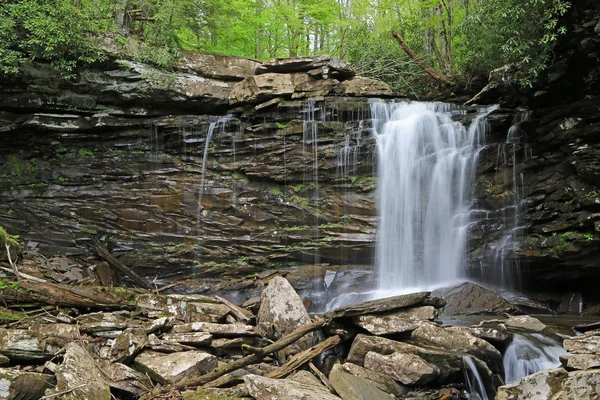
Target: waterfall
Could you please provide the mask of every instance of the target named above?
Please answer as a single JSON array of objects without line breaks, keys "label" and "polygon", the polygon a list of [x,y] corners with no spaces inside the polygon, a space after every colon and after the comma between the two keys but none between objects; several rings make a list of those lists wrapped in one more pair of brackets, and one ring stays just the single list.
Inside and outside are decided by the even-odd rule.
[{"label": "waterfall", "polygon": [[525,376],[545,369],[558,368],[561,364],[559,357],[568,354],[559,343],[541,334],[534,333],[526,336],[519,334],[515,334],[511,343],[505,351],[504,358],[505,380],[507,384],[518,382]]},{"label": "waterfall", "polygon": [[469,399],[474,400],[489,400],[485,385],[477,367],[474,361],[472,356],[463,356],[463,369],[465,377],[466,384],[469,395]]},{"label": "waterfall", "polygon": [[379,273],[379,291],[402,291],[448,283],[464,276],[467,237],[472,200],[470,189],[479,154],[485,139],[485,116],[495,108],[483,109],[468,128],[453,120],[451,106],[437,103],[418,103],[371,101],[374,135],[377,144],[378,206],[379,216],[375,260],[376,268]]}]

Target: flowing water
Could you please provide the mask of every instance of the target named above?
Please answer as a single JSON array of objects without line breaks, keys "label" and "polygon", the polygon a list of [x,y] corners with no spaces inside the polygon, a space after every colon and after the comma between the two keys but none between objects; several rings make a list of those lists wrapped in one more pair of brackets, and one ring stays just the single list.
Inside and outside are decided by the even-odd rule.
[{"label": "flowing water", "polygon": [[471,400],[489,400],[489,397],[487,393],[486,388],[478,368],[474,361],[472,356],[463,356],[463,369],[468,393]]},{"label": "flowing water", "polygon": [[505,352],[504,357],[505,380],[507,384],[518,382],[525,376],[545,369],[558,368],[561,364],[559,357],[568,354],[559,343],[548,337],[538,333],[528,334],[515,334],[513,340]]},{"label": "flowing water", "polygon": [[379,290],[387,294],[442,284],[464,277],[467,235],[470,222],[470,214],[473,201],[470,191],[479,154],[485,139],[485,117],[493,108],[483,109],[468,128],[452,119],[453,114],[460,113],[449,105],[434,103],[389,103],[375,100],[371,105],[374,133],[377,144],[378,170],[378,186],[377,193],[379,216],[375,262],[379,277]]}]

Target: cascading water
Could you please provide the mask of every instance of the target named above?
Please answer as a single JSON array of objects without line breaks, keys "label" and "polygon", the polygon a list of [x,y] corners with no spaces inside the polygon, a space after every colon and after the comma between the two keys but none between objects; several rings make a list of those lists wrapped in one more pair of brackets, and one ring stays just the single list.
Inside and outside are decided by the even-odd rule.
[{"label": "cascading water", "polygon": [[469,399],[474,400],[489,400],[485,385],[477,367],[474,361],[472,356],[463,356],[463,368],[465,379],[466,384],[469,395]]},{"label": "cascading water", "polygon": [[558,368],[561,364],[559,357],[569,355],[559,343],[544,335],[535,333],[526,336],[519,334],[515,334],[511,343],[505,351],[504,358],[505,380],[507,384],[518,382],[525,376],[545,369]]},{"label": "cascading water", "polygon": [[472,202],[470,187],[480,151],[484,142],[485,124],[484,118],[493,108],[483,110],[467,129],[461,123],[453,121],[450,106],[436,103],[389,103],[374,100],[371,104],[374,134],[377,143],[379,220],[376,249],[376,265],[379,275],[379,290],[386,292],[404,291],[444,284],[464,276],[465,250]]}]

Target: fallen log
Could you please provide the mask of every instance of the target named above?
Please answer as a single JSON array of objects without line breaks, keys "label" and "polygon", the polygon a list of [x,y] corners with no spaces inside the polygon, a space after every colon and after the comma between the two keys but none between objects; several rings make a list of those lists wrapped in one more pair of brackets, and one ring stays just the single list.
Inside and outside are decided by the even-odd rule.
[{"label": "fallen log", "polygon": [[[256,352],[241,359],[230,362],[217,368],[213,371],[207,374],[182,380],[173,386],[177,389],[183,389],[191,387],[199,386],[212,381],[228,373],[252,364],[259,362],[268,355],[282,349],[295,342],[307,334],[322,328],[328,322],[325,320],[318,320],[311,323],[301,326],[293,332],[283,337],[272,344],[262,348],[254,349]],[[243,350],[248,347],[242,346]]]}]

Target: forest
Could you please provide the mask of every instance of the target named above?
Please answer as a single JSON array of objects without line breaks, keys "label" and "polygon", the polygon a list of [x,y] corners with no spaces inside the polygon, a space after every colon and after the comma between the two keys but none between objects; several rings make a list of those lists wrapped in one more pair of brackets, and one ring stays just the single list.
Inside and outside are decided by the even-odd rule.
[{"label": "forest", "polygon": [[[567,30],[559,22],[570,6],[569,0],[165,0],[4,0],[0,6],[0,70],[6,73],[15,72],[20,61],[27,59],[49,61],[68,76],[80,65],[105,58],[100,44],[103,38],[111,37],[126,50],[132,42],[141,44],[143,50],[134,57],[168,68],[176,62],[180,49],[248,57],[263,61],[272,58],[328,54],[351,62],[359,74],[383,80],[407,91],[420,91],[430,80],[422,66],[430,68],[446,82],[467,84],[474,79],[484,77],[492,70],[511,63],[517,64],[521,85],[528,86],[552,61],[552,44]],[[413,53],[412,58],[398,43]],[[421,66],[414,62],[415,57],[421,62]]]}]

